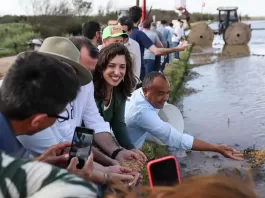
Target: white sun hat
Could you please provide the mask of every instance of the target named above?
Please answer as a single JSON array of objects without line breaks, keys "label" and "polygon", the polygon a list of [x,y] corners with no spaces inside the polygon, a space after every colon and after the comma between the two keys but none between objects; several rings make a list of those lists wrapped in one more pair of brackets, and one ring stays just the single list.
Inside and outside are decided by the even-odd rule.
[{"label": "white sun hat", "polygon": [[[164,122],[168,122],[170,124],[180,132],[183,133],[184,129],[184,120],[182,115],[179,109],[174,105],[166,103],[163,108],[164,109],[159,110],[158,115]],[[161,145],[165,145],[164,143],[152,135],[148,133],[147,138],[147,140]]]}]

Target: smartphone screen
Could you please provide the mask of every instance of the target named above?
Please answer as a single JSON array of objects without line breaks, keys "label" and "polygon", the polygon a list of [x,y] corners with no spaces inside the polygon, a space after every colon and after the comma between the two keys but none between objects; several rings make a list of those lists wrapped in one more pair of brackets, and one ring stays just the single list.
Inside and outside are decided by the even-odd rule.
[{"label": "smartphone screen", "polygon": [[149,168],[149,172],[151,175],[152,176],[148,178],[152,180],[152,186],[173,186],[179,183],[180,183],[179,180],[180,179],[177,162],[173,157],[170,158],[158,160],[150,164]]},{"label": "smartphone screen", "polygon": [[93,142],[93,138],[94,130],[82,127],[76,127],[73,138],[72,143],[71,150],[70,148],[70,153],[69,164],[73,157],[77,157],[79,161],[79,163],[77,166],[78,169],[82,169],[89,156],[91,151],[91,147]]}]

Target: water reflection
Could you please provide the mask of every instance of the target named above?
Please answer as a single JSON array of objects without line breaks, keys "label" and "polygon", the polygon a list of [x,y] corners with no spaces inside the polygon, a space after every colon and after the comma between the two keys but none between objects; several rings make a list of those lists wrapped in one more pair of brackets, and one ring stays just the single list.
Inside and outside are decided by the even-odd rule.
[{"label": "water reflection", "polygon": [[250,49],[248,45],[222,45],[224,46],[219,46],[219,48],[215,47],[199,46],[194,46],[192,52],[191,56],[189,60],[189,64],[197,65],[201,65],[204,64],[204,65],[213,63],[217,61],[225,60],[230,59],[235,59],[237,58],[250,56]]},{"label": "water reflection", "polygon": [[248,45],[225,45],[223,48],[221,55],[225,57],[233,58],[237,58],[241,57],[250,56],[250,50]]}]

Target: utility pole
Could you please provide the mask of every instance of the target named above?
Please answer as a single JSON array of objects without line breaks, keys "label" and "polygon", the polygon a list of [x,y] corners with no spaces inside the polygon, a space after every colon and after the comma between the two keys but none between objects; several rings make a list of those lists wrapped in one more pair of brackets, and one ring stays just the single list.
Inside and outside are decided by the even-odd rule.
[{"label": "utility pole", "polygon": [[136,6],[139,6],[139,0],[136,0]]}]

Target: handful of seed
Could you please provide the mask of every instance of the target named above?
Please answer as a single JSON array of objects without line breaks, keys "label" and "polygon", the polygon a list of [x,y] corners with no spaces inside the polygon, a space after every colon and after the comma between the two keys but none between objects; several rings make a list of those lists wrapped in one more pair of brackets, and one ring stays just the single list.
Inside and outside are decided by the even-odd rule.
[{"label": "handful of seed", "polygon": [[265,163],[265,149],[261,150],[258,150],[245,152],[245,156],[246,154],[248,158],[249,157],[252,163],[254,163],[255,167],[256,166],[264,165]]},{"label": "handful of seed", "polygon": [[252,155],[255,160],[256,163],[259,164],[264,164],[265,162],[265,150],[261,150],[259,151],[253,152]]},{"label": "handful of seed", "polygon": [[[135,160],[128,161],[124,161],[120,162],[120,166],[125,167],[130,169],[134,172],[137,172],[138,173],[142,171],[143,167],[138,161],[134,159]],[[131,182],[129,181],[127,182],[125,182],[125,184],[129,184]]]},{"label": "handful of seed", "polygon": [[135,160],[127,161],[120,162],[120,165],[127,168],[132,169],[133,172],[139,172],[143,169],[142,164],[141,166],[139,162],[136,161],[138,160],[133,159]]}]

